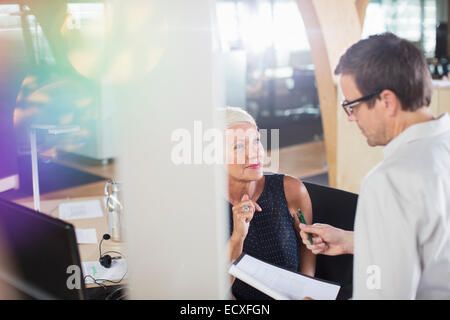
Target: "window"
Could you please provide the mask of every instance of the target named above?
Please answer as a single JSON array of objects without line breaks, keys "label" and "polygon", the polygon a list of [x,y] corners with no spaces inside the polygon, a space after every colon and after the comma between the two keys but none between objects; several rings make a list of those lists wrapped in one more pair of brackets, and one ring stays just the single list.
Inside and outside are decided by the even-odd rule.
[{"label": "window", "polygon": [[[236,105],[244,108],[254,116],[260,126],[264,128],[280,128],[280,146],[295,144],[322,138],[322,130],[320,109],[315,81],[314,69],[307,34],[296,0],[229,1],[223,0],[217,2],[216,8],[218,29],[223,52],[241,51],[245,56],[246,80],[234,79],[227,75],[227,91],[236,94],[240,91],[245,91],[246,101],[241,105]],[[227,104],[238,99],[229,98],[227,92]],[[237,88],[236,83],[247,83],[241,88]],[[231,66],[228,70],[235,69]]]},{"label": "window", "polygon": [[15,60],[26,60],[24,41],[22,31],[20,11],[19,5],[15,4],[0,4],[0,35],[1,47],[7,46],[10,52],[14,54]]},{"label": "window", "polygon": [[372,0],[369,4],[367,10],[363,30],[362,37],[366,38],[371,35],[381,33],[388,31],[417,44],[427,56],[433,56],[435,48],[436,22],[436,0]]}]

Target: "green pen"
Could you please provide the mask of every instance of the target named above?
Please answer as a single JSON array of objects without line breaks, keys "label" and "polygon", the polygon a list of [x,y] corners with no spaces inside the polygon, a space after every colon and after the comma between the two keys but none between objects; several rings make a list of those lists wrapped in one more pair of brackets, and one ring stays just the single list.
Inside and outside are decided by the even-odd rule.
[{"label": "green pen", "polygon": [[[301,223],[306,225],[306,222],[302,213],[301,209],[298,209],[298,216],[301,222]],[[312,237],[310,233],[306,233],[308,234],[309,241],[312,246],[313,244]]]}]

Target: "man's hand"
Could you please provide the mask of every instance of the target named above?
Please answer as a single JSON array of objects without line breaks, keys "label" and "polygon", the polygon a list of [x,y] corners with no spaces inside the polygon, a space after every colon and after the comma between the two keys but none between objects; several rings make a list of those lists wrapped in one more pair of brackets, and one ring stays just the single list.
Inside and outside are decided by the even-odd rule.
[{"label": "man's hand", "polygon": [[[303,242],[309,250],[310,250],[315,254],[322,254],[332,256],[347,254],[353,254],[353,232],[344,230],[325,224],[320,224],[308,225],[300,224],[301,233],[300,234]],[[313,245],[310,244],[307,233],[312,234]]]}]

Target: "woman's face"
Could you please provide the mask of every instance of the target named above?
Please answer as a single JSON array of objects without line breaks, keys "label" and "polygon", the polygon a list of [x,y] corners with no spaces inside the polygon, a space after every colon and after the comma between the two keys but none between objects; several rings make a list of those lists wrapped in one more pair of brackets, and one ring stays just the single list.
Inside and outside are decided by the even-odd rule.
[{"label": "woman's face", "polygon": [[260,140],[260,135],[256,127],[249,123],[245,123],[231,127],[231,128],[226,131],[226,140],[225,144],[226,152],[226,161],[229,177],[243,181],[252,181],[260,179],[263,175],[263,171],[264,149]]}]

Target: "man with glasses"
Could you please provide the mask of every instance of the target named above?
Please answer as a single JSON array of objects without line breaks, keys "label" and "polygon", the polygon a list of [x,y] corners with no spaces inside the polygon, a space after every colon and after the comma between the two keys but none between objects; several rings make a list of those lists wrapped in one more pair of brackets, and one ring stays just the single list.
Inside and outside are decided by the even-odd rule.
[{"label": "man with glasses", "polygon": [[[303,241],[313,253],[331,255],[354,254],[353,287],[353,299],[450,299],[450,116],[446,113],[435,119],[429,109],[432,93],[431,77],[423,54],[412,44],[388,32],[362,40],[350,47],[340,60],[335,72],[340,78],[342,92],[346,100],[341,104],[349,120],[356,123],[370,146],[385,146],[383,161],[370,171],[363,180],[357,206],[354,233],[323,224],[309,226],[301,225]],[[309,244],[307,232],[313,234],[313,245]]]}]

